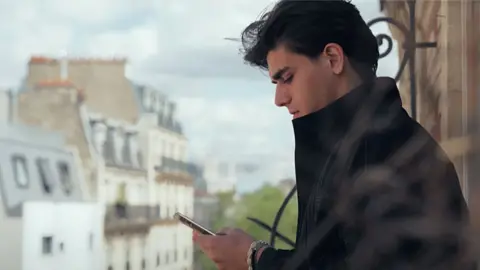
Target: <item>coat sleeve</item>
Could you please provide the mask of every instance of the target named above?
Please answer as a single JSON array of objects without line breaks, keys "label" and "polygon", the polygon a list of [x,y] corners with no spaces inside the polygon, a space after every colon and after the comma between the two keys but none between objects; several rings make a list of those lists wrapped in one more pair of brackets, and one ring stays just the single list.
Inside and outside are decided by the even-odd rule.
[{"label": "coat sleeve", "polygon": [[[294,257],[296,250],[283,250],[268,248],[263,252],[256,265],[255,270],[280,270],[285,269],[287,262]],[[326,270],[331,269],[328,264],[324,261],[320,260],[316,260],[314,264],[310,261],[306,261],[294,270]],[[339,267],[334,269],[340,269]]]},{"label": "coat sleeve", "polygon": [[355,269],[367,269],[371,270],[392,269],[436,270],[441,269],[471,269],[472,263],[465,255],[468,248],[467,238],[465,233],[468,226],[468,211],[459,184],[458,178],[452,164],[448,162],[440,162],[434,158],[420,160],[383,177],[386,184],[381,186],[377,189],[369,191],[368,203],[364,203],[362,210],[357,212],[355,218],[351,220],[352,228],[361,232],[362,237],[357,242],[349,257],[349,264]]},{"label": "coat sleeve", "polygon": [[282,268],[284,264],[292,255],[296,251],[292,250],[282,250],[270,248],[264,250],[256,265],[256,270],[278,270]]}]

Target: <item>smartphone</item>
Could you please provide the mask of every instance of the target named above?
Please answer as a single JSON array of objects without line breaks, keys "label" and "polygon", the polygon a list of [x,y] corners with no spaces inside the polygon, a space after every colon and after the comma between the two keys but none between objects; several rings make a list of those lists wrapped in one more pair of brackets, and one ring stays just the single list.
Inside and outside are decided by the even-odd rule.
[{"label": "smartphone", "polygon": [[175,219],[179,221],[183,224],[196,231],[202,234],[207,235],[216,235],[216,234],[209,230],[205,228],[191,219],[186,216],[182,214],[177,212],[176,214],[175,212],[174,219]]}]

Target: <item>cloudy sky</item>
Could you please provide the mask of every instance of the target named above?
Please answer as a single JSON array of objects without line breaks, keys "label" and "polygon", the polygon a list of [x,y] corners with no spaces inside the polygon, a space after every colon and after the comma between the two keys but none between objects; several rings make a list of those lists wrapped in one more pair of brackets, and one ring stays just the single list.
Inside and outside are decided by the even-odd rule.
[{"label": "cloudy sky", "polygon": [[[263,73],[243,64],[238,51],[240,44],[223,39],[227,37],[238,37],[242,29],[273,1],[267,0],[141,0],[84,0],[80,1],[50,0],[20,0],[14,1],[0,0],[0,52],[2,61],[0,65],[0,87],[15,87],[25,72],[26,64],[30,55],[60,56],[64,51],[73,56],[127,57],[129,61],[127,76],[136,81],[149,84],[166,93],[179,103],[179,115],[190,141],[190,152],[192,159],[199,160],[203,158],[215,156],[224,161],[257,163],[261,169],[254,175],[240,177],[238,185],[239,190],[251,190],[266,181],[274,182],[283,177],[293,176],[293,139],[290,116],[286,110],[277,108],[273,104],[274,88]],[[366,20],[383,15],[379,11],[378,0],[353,0]],[[379,75],[393,76],[397,68],[397,59],[395,55],[380,60]],[[386,25],[378,25],[372,29],[377,33],[388,33]]]}]

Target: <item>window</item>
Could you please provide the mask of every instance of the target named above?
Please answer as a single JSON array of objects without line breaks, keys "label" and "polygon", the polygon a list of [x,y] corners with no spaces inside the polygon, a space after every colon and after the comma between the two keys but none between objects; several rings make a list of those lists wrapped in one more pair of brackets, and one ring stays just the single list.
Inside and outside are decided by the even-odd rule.
[{"label": "window", "polygon": [[108,162],[114,162],[115,160],[115,151],[114,146],[115,148],[114,141],[114,128],[110,127],[108,127],[107,130],[106,139],[104,143],[103,151],[103,155],[104,159]]},{"label": "window", "polygon": [[124,139],[125,140],[123,145],[122,152],[122,160],[124,164],[132,165],[132,158],[131,151],[132,145],[131,140],[132,142],[132,135],[127,133]]},{"label": "window", "polygon": [[29,177],[26,159],[24,156],[23,156],[16,155],[12,157],[12,164],[14,173],[14,177],[16,182],[18,186],[24,188],[28,186],[29,181]]},{"label": "window", "polygon": [[52,180],[53,175],[50,169],[49,163],[47,159],[41,158],[36,159],[36,164],[38,172],[41,182],[43,188],[46,193],[51,194],[54,186],[53,178]]},{"label": "window", "polygon": [[137,155],[138,167],[143,167],[143,156],[140,150],[139,152],[138,150]]},{"label": "window", "polygon": [[106,127],[104,123],[100,122],[92,121],[92,128],[93,140],[98,153],[104,153],[105,149],[106,135],[107,137],[106,131]]},{"label": "window", "polygon": [[52,248],[53,246],[53,237],[51,236],[47,236],[42,238],[42,254],[47,255],[52,254],[53,252]]},{"label": "window", "polygon": [[122,130],[117,129],[114,133],[113,139],[114,139],[113,145],[114,155],[114,160],[116,164],[122,164],[123,160],[122,155],[122,151],[125,144],[125,137],[123,132],[122,131]]},{"label": "window", "polygon": [[70,169],[67,163],[61,162],[59,163],[58,164],[58,169],[60,180],[61,183],[64,191],[68,194],[70,194],[71,193],[73,189],[73,185],[71,177]]}]

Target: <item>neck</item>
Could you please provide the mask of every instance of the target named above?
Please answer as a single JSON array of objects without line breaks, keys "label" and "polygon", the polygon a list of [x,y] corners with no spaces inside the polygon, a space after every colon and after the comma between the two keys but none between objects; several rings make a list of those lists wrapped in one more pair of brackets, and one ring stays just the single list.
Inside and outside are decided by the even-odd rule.
[{"label": "neck", "polygon": [[352,90],[357,88],[361,86],[365,82],[355,73],[351,73],[353,74],[346,74],[344,78],[340,79],[336,87],[335,88],[335,93],[337,94],[336,99],[338,99],[346,95]]}]

